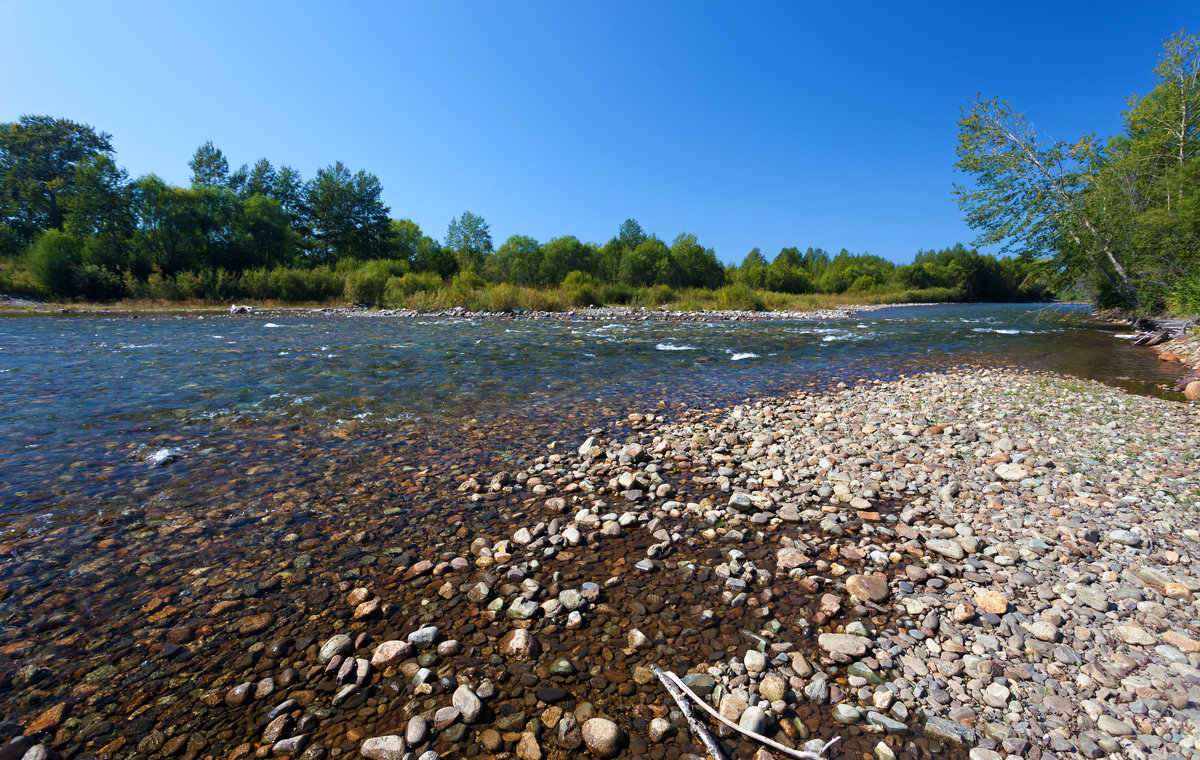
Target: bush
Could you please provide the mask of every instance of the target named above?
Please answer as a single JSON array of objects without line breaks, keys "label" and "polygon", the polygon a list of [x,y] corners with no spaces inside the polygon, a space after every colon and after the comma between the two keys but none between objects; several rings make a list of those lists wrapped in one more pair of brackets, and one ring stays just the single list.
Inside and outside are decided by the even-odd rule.
[{"label": "bush", "polygon": [[389,278],[400,276],[406,273],[407,266],[403,262],[392,260],[370,260],[346,274],[344,293],[347,300],[357,304],[379,304],[384,302],[384,292]]},{"label": "bush", "polygon": [[860,293],[868,292],[876,288],[878,284],[874,277],[867,275],[862,275],[855,279],[848,289],[849,292]]},{"label": "bush", "polygon": [[125,293],[125,284],[121,276],[95,264],[84,264],[75,270],[73,288],[78,295],[89,301],[104,302],[117,300],[123,297]]},{"label": "bush", "polygon": [[79,263],[82,247],[81,240],[58,230],[48,230],[39,235],[31,246],[26,256],[26,266],[34,280],[44,293],[53,296],[70,296],[74,294],[75,279],[74,272]]},{"label": "bush", "polygon": [[600,291],[600,303],[607,305],[627,305],[632,299],[634,294],[632,288],[622,283],[614,283],[603,286]]},{"label": "bush", "polygon": [[600,300],[595,289],[593,278],[588,274],[577,271],[571,271],[564,279],[561,284],[561,289],[567,294],[567,299],[572,306],[579,307],[585,307],[596,303]]},{"label": "bush", "polygon": [[416,293],[437,291],[443,284],[441,277],[435,273],[429,272],[408,272],[400,277],[390,277],[385,285],[383,297],[383,303],[390,307],[398,307],[403,305],[407,299]]},{"label": "bush", "polygon": [[471,310],[495,312],[509,312],[522,307],[522,296],[521,289],[509,283],[495,285],[477,293],[477,297],[472,303]]},{"label": "bush", "polygon": [[486,287],[487,283],[474,269],[469,268],[461,271],[452,278],[450,285],[451,294],[456,300],[456,304],[465,306],[471,295],[476,291]]},{"label": "bush", "polygon": [[738,283],[722,288],[718,292],[718,304],[717,308],[727,310],[758,311],[766,310],[765,302],[759,293],[744,283]]},{"label": "bush", "polygon": [[652,287],[649,292],[648,299],[652,305],[658,306],[670,303],[676,299],[676,292],[668,285],[659,284]]}]

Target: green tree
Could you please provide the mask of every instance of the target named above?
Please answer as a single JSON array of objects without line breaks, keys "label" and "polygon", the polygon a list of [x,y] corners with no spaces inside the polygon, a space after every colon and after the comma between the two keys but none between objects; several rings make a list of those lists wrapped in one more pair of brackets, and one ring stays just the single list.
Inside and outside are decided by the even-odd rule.
[{"label": "green tree", "polygon": [[229,162],[221,150],[215,147],[211,141],[207,141],[195,151],[188,165],[192,170],[192,187],[200,187],[225,188],[229,186]]},{"label": "green tree", "polygon": [[466,209],[460,217],[450,219],[444,246],[455,253],[461,270],[482,268],[486,258],[492,254],[494,249],[489,226],[483,218]]},{"label": "green tree", "polygon": [[15,122],[0,125],[0,225],[8,229],[9,246],[25,247],[40,231],[63,229],[69,199],[73,191],[77,166],[97,157],[112,154],[111,136],[87,125],[48,116],[24,115]]},{"label": "green tree", "polygon": [[649,238],[641,226],[635,219],[629,218],[621,224],[618,235],[618,240],[623,249],[627,251],[633,251]]},{"label": "green tree", "polygon": [[655,237],[650,237],[624,256],[621,262],[619,277],[621,283],[632,286],[646,286],[655,284],[659,273],[667,269],[670,255],[670,251],[664,242]]},{"label": "green tree", "polygon": [[290,227],[287,215],[275,199],[256,193],[243,200],[240,211],[234,222],[234,236],[237,258],[227,263],[230,270],[239,271],[250,268],[268,268],[290,263],[295,251],[295,234]]},{"label": "green tree", "polygon": [[392,234],[391,239],[392,254],[388,257],[406,262],[411,265],[415,262],[419,251],[423,234],[418,224],[410,219],[392,219],[390,222]]},{"label": "green tree", "polygon": [[496,252],[499,267],[508,281],[521,285],[534,285],[540,282],[543,258],[543,248],[534,238],[523,235],[511,235]]},{"label": "green tree", "polygon": [[666,271],[659,274],[658,282],[676,287],[720,288],[724,283],[724,270],[712,249],[707,249],[700,245],[696,236],[689,233],[680,233],[672,243]]},{"label": "green tree", "polygon": [[136,230],[136,219],[132,206],[132,193],[127,173],[106,154],[98,154],[78,164],[75,170],[73,191],[68,201],[68,209],[65,220],[65,229],[79,238],[94,238],[102,242],[118,259]]},{"label": "green tree", "polygon": [[541,266],[537,284],[548,286],[558,286],[569,273],[576,272],[589,275],[594,269],[594,251],[573,236],[564,236],[550,241],[542,247]]},{"label": "green tree", "polygon": [[240,188],[243,197],[249,197],[256,194],[273,199],[276,193],[277,172],[267,158],[261,158],[248,172],[245,181]]},{"label": "green tree", "polygon": [[318,171],[308,188],[307,206],[315,244],[313,253],[318,262],[327,263],[346,258],[362,259],[383,258],[387,255],[391,240],[390,209],[381,201],[382,187],[377,177],[363,170],[353,174],[340,162]]}]

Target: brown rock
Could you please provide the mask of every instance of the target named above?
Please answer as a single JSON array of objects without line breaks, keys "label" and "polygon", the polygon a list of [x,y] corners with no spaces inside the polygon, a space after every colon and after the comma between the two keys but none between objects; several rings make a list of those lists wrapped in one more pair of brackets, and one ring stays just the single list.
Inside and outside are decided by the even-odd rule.
[{"label": "brown rock", "polygon": [[380,613],[380,599],[376,598],[360,603],[355,609],[352,616],[353,620],[362,620],[376,617]]},{"label": "brown rock", "polygon": [[1194,381],[1187,384],[1184,389],[1185,399],[1193,401],[1200,400],[1200,381]]},{"label": "brown rock", "polygon": [[1188,652],[1193,653],[1200,652],[1200,641],[1191,638],[1175,631],[1167,631],[1162,634],[1162,639],[1168,644],[1184,652]]},{"label": "brown rock", "polygon": [[527,732],[523,734],[516,748],[516,756],[522,760],[541,760],[542,753],[537,741],[535,734]]},{"label": "brown rock", "polygon": [[1001,592],[993,590],[988,590],[977,593],[975,599],[977,608],[987,614],[1002,615],[1008,611],[1009,603],[1006,597]]},{"label": "brown rock", "polygon": [[429,560],[421,560],[408,568],[403,577],[406,581],[429,572],[433,569],[433,563]]},{"label": "brown rock", "polygon": [[66,709],[66,702],[61,702],[46,710],[32,720],[26,727],[24,731],[24,736],[32,736],[42,731],[52,729],[59,725],[64,717]]},{"label": "brown rock", "polygon": [[381,670],[400,663],[408,657],[413,648],[409,642],[400,640],[390,640],[382,643],[377,647],[371,658],[371,665],[377,669]]},{"label": "brown rock", "polygon": [[185,643],[191,640],[194,635],[193,631],[189,626],[181,625],[169,629],[166,634],[166,638],[169,642],[178,643]]},{"label": "brown rock", "polygon": [[252,635],[263,631],[270,627],[275,621],[275,615],[269,611],[261,614],[247,616],[240,620],[238,630],[241,635]]},{"label": "brown rock", "polygon": [[499,645],[501,655],[511,660],[528,661],[536,658],[540,651],[540,646],[537,641],[525,628],[515,628],[501,638]]},{"label": "brown rock", "polygon": [[1195,598],[1193,594],[1185,585],[1175,582],[1169,582],[1164,587],[1163,593],[1168,597],[1186,601],[1191,601]]},{"label": "brown rock", "polygon": [[872,574],[874,575],[853,575],[847,578],[846,583],[847,590],[860,600],[875,602],[881,602],[888,598],[890,591],[887,580],[883,575]]}]

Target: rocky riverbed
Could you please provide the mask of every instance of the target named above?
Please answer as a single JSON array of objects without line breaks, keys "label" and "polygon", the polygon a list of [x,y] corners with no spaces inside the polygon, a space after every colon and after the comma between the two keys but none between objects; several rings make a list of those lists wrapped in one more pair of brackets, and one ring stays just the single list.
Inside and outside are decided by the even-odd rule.
[{"label": "rocky riverbed", "polygon": [[[1198,406],[1134,396],[1095,383],[1007,370],[961,369],[664,417],[658,409],[631,416],[617,437],[567,429],[550,449],[507,471],[462,473],[445,499],[453,506],[425,521],[372,504],[382,481],[364,481],[336,530],[257,513],[273,551],[258,566],[194,567],[144,598],[126,639],[147,642],[131,663],[81,639],[79,665],[53,684],[20,659],[35,643],[4,639],[2,759],[50,757],[366,757],[372,760],[447,757],[686,757],[704,754],[649,666],[673,670],[732,721],[791,746],[817,745],[840,735],[829,756],[886,759],[893,757],[1199,757],[1200,594],[1200,478],[1195,457]],[[15,577],[38,571],[33,536],[0,546]],[[138,525],[128,535],[186,542],[187,525]],[[730,757],[768,757],[757,744],[720,729]],[[8,580],[0,600],[22,593],[44,608],[57,598],[52,587],[31,592]],[[171,693],[138,693],[139,678],[170,678]],[[312,504],[312,495],[282,494],[278,502]],[[154,561],[142,561],[136,572],[157,573]]]}]

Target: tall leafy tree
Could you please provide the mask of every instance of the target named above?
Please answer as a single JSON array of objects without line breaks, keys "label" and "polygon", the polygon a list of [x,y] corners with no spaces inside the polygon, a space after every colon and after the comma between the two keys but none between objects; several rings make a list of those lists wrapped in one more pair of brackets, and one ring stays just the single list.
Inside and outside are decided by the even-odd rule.
[{"label": "tall leafy tree", "polygon": [[228,187],[230,178],[229,163],[221,150],[215,147],[212,141],[207,141],[198,148],[189,162],[189,166],[192,170],[192,187],[210,187],[223,188]]},{"label": "tall leafy tree", "polygon": [[473,268],[477,270],[482,267],[487,257],[493,253],[493,244],[489,226],[483,218],[466,209],[460,217],[452,218],[448,226],[445,247],[454,252],[458,259],[460,269]]},{"label": "tall leafy tree", "polygon": [[377,177],[363,170],[353,174],[339,161],[333,165],[319,170],[308,187],[307,207],[315,243],[314,254],[320,262],[331,262],[341,258],[369,259],[387,257],[391,238],[390,209],[381,201],[382,187]]},{"label": "tall leafy tree", "polygon": [[65,222],[67,202],[73,192],[77,166],[98,156],[112,154],[111,136],[90,126],[69,120],[37,115],[24,115],[15,122],[0,125],[0,224],[8,229],[10,241],[21,247],[30,243],[36,234],[49,229],[62,230]]},{"label": "tall leafy tree", "polygon": [[277,173],[268,159],[264,158],[256,162],[254,166],[248,171],[246,178],[240,189],[243,196],[247,197],[257,194],[267,197],[275,198],[276,192]]},{"label": "tall leafy tree", "polygon": [[568,274],[574,270],[588,275],[594,271],[595,258],[593,249],[582,243],[574,236],[565,236],[548,241],[542,248],[542,259],[538,284],[549,286],[558,286]]},{"label": "tall leafy tree", "polygon": [[108,154],[98,154],[78,164],[75,170],[74,189],[69,199],[65,228],[76,237],[99,239],[118,252],[132,236],[136,226],[136,218],[133,212],[131,189],[127,172],[116,164]]},{"label": "tall leafy tree", "polygon": [[539,283],[542,271],[543,248],[534,238],[524,235],[511,235],[496,252],[498,263],[507,280],[520,285],[533,285]]},{"label": "tall leafy tree", "polygon": [[639,223],[635,219],[629,218],[624,221],[619,228],[618,239],[622,247],[628,251],[633,251],[649,238]]}]

